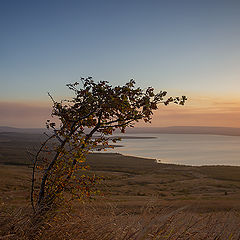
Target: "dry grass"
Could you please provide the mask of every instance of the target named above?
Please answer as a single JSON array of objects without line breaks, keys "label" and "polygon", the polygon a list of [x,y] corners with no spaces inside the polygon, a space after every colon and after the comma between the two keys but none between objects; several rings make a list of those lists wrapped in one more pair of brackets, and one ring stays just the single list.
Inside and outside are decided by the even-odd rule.
[{"label": "dry grass", "polygon": [[[239,215],[240,205],[239,197],[240,193],[239,183],[236,179],[239,168],[235,169],[234,179],[230,173],[233,168],[209,167],[199,168],[171,165],[159,165],[157,169],[150,160],[143,160],[143,165],[139,166],[135,163],[141,159],[129,159],[128,157],[103,154],[89,160],[93,164],[99,159],[99,163],[95,165],[95,170],[98,175],[104,175],[107,180],[102,190],[106,196],[90,203],[82,204],[75,204],[71,211],[60,213],[54,220],[46,221],[42,224],[36,223],[31,216],[31,209],[26,207],[29,198],[30,168],[22,166],[1,166],[0,173],[0,190],[1,194],[0,201],[1,206],[0,223],[0,239],[38,240],[43,239],[94,240],[159,239],[167,239],[171,240],[180,239],[225,239],[240,239],[240,219]],[[103,167],[109,169],[104,171]]]},{"label": "dry grass", "polygon": [[[31,214],[31,209],[26,207],[29,201],[29,196],[31,169],[20,164],[25,164],[23,152],[32,138],[28,137],[22,138],[15,135],[0,144],[0,162],[13,165],[1,165],[0,172],[0,239],[38,240],[43,239],[95,240],[158,239],[167,239],[171,240],[188,239],[192,240],[203,239],[225,239],[240,239],[240,167],[212,166],[196,167],[162,164],[157,164],[151,160],[124,156],[116,154],[93,154],[88,156],[88,161],[94,172],[99,176],[106,176],[105,185],[101,187],[105,198],[99,198],[91,203],[75,204],[70,211],[62,210],[54,220],[37,223]],[[32,146],[37,144],[37,140],[32,142]]]},{"label": "dry grass", "polygon": [[184,239],[198,240],[229,239],[240,239],[240,217],[237,212],[202,214],[189,212],[187,207],[174,210],[170,208],[156,209],[152,203],[143,208],[141,214],[132,214],[125,211],[121,212],[112,205],[108,204],[102,205],[100,212],[99,206],[94,204],[86,204],[81,205],[81,210],[61,213],[51,221],[47,221],[42,225],[32,225],[30,216],[25,209],[11,214],[3,214],[0,219],[1,231],[0,239],[6,239],[10,240],[14,239],[25,240],[32,239],[36,240],[41,239],[48,240],[52,239],[57,240],[63,239],[70,240],[133,240],[140,240],[167,239],[171,240]]}]

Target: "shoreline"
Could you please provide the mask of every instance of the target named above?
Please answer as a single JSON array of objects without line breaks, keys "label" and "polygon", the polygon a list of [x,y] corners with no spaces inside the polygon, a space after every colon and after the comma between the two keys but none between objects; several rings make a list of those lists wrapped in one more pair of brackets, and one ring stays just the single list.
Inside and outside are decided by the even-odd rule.
[{"label": "shoreline", "polygon": [[[240,165],[227,165],[215,164],[195,165],[191,165],[183,164],[171,163],[163,162],[161,161],[163,160],[150,157],[139,156],[128,154],[124,154],[116,152],[105,152],[98,151],[91,153],[89,153],[95,155],[99,154],[108,155],[115,155],[124,157],[128,157],[141,160],[149,160],[158,164],[167,165],[179,166],[188,167],[222,167],[235,167],[240,168]],[[121,146],[116,146],[119,147],[123,147]]]},{"label": "shoreline", "polygon": [[[231,148],[226,148],[227,152],[223,155],[220,153],[212,158],[210,153],[211,149],[209,147],[209,153],[201,155],[201,149],[200,147],[196,153],[195,151],[189,152],[193,155],[189,155],[188,150],[182,152],[182,154],[176,152],[183,150],[185,145],[178,146],[173,154],[171,154],[171,148],[164,148],[158,140],[156,135],[152,134],[144,136],[138,133],[121,136],[117,135],[111,137],[121,137],[123,142],[109,143],[116,149],[110,149],[105,152],[101,151],[97,151],[97,153],[103,153],[112,154],[117,153],[131,157],[137,157],[142,159],[146,159],[163,164],[171,164],[187,166],[239,166],[239,162],[238,156],[240,156],[240,152],[238,149],[238,145],[239,141],[234,138],[232,140],[234,144],[233,152],[231,152]],[[34,149],[37,145],[38,147],[41,140],[40,135],[32,134],[12,134],[0,133],[0,163],[7,165],[31,165],[31,162],[26,157],[26,149]],[[183,141],[177,135],[168,139],[170,139],[166,144],[171,144],[171,139],[177,141]],[[228,139],[220,139],[223,143],[227,143]],[[164,154],[167,149],[170,154]],[[199,157],[196,159],[194,158],[197,153]],[[151,149],[152,143],[157,143],[152,147]],[[185,138],[190,140],[185,141],[190,141],[192,138]],[[219,145],[219,149],[222,150],[220,146],[224,144]],[[205,137],[202,141],[209,138]],[[217,149],[213,149],[214,151],[218,151]],[[192,139],[199,139],[196,137]],[[215,147],[218,147],[216,143]]]}]

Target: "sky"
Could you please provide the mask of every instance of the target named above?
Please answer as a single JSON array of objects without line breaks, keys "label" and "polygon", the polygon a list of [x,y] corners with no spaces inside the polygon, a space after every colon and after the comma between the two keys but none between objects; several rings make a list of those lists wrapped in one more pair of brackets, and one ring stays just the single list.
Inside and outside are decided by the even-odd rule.
[{"label": "sky", "polygon": [[51,101],[46,92],[50,92],[55,99],[60,100],[69,94],[65,84],[78,81],[80,77],[92,76],[96,81],[107,80],[113,85],[122,85],[132,78],[136,80],[136,84],[142,88],[151,86],[157,90],[166,90],[171,95],[187,95],[188,100],[185,106],[160,106],[155,115],[152,122],[148,127],[179,126],[213,126],[240,127],[240,24],[240,1],[236,0],[170,0],[166,1],[156,0],[90,0],[86,1],[78,0],[54,0],[28,1],[0,0],[0,125],[18,127],[44,127],[51,111]]}]

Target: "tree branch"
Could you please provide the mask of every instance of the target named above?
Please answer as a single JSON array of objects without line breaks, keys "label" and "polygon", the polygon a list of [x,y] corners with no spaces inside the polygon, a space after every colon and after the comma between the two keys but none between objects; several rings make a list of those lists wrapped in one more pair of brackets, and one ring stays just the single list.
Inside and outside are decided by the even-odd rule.
[{"label": "tree branch", "polygon": [[48,142],[49,141],[55,136],[53,135],[51,136],[47,139],[45,141],[41,146],[39,150],[38,151],[35,156],[35,160],[33,161],[32,176],[31,192],[30,195],[32,208],[35,213],[36,211],[35,212],[34,199],[34,192],[35,176],[35,172],[38,159],[39,154],[43,151],[43,149],[46,145]]}]

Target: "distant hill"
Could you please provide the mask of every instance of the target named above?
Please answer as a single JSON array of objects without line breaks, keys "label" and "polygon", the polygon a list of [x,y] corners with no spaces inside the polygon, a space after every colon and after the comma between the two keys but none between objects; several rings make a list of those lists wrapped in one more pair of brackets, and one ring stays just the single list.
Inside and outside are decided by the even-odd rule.
[{"label": "distant hill", "polygon": [[35,133],[39,134],[44,133],[42,132],[46,131],[46,129],[40,128],[19,128],[4,126],[0,126],[0,132],[8,132],[23,133],[32,133],[37,134]]},{"label": "distant hill", "polygon": [[[127,133],[153,133],[172,134],[204,134],[221,135],[236,136],[240,136],[240,128],[222,127],[214,127],[194,126],[174,126],[170,127],[161,127],[135,128],[131,128],[127,130]],[[27,133],[32,133],[37,134],[42,133],[47,130],[46,129],[38,128],[17,128],[5,126],[0,126],[0,132],[6,132]]]},{"label": "distant hill", "polygon": [[221,135],[236,136],[240,136],[240,128],[222,127],[215,127],[195,126],[174,126],[172,127],[158,127],[140,128],[136,128],[130,129],[129,128],[128,133],[153,133],[172,134],[204,134]]}]

